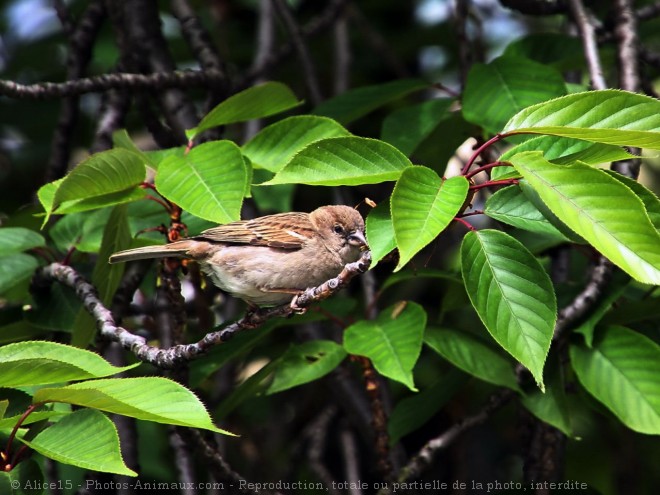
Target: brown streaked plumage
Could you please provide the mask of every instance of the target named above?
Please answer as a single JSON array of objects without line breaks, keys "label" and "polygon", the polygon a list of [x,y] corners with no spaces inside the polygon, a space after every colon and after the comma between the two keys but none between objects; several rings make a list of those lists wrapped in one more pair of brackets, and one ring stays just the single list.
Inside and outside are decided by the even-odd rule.
[{"label": "brown streaked plumage", "polygon": [[309,287],[316,286],[337,275],[345,264],[358,260],[361,250],[367,247],[364,232],[364,221],[356,210],[346,206],[336,205],[321,207],[310,213],[291,212],[266,216],[251,220],[234,222],[209,229],[196,236],[161,246],[152,246],[117,252],[110,257],[109,262],[114,263],[148,258],[171,257],[183,257],[195,260],[215,285],[253,305],[266,306],[282,304],[291,300],[292,295]]}]

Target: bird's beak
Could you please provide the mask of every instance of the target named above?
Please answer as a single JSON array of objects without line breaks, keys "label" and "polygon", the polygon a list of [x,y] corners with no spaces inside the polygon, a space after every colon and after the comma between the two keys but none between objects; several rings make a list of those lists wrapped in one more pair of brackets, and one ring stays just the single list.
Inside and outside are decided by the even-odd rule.
[{"label": "bird's beak", "polygon": [[363,250],[368,249],[368,245],[365,237],[363,232],[359,231],[355,231],[350,233],[348,237],[348,241],[350,245],[356,246]]}]

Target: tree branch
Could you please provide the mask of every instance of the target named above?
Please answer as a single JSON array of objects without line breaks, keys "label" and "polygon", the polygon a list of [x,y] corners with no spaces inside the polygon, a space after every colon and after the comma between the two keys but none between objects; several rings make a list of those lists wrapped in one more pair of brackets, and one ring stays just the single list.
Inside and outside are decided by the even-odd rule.
[{"label": "tree branch", "polygon": [[607,88],[607,84],[604,77],[597,44],[594,26],[581,0],[569,0],[569,4],[574,21],[575,21],[582,40],[584,51],[592,87],[598,90]]},{"label": "tree branch", "polygon": [[[56,10],[66,32],[70,35],[66,75],[67,80],[78,79],[84,75],[85,69],[90,62],[96,37],[106,16],[105,8],[102,1],[97,0],[90,3],[76,27],[65,4],[59,1],[54,4]],[[70,159],[75,128],[79,114],[79,101],[77,96],[62,99],[57,125],[51,143],[51,150],[46,171],[46,181],[49,182],[65,176]]]},{"label": "tree branch", "polygon": [[[467,417],[456,423],[439,436],[426,443],[422,448],[399,473],[398,480],[401,483],[419,476],[433,461],[438,453],[450,445],[462,434],[466,431],[478,425],[483,423],[496,411],[508,403],[509,400],[514,396],[514,392],[509,389],[503,389],[490,397],[488,403],[477,414]],[[378,492],[382,494],[388,493],[387,491]]]},{"label": "tree branch", "polygon": [[635,92],[639,91],[638,45],[637,28],[637,21],[631,0],[615,0],[616,18],[615,32],[618,44],[617,55],[619,70],[619,87],[625,90]]},{"label": "tree branch", "polygon": [[611,262],[603,256],[599,256],[597,264],[591,271],[591,277],[589,281],[582,291],[577,295],[569,305],[560,310],[558,316],[553,336],[553,340],[559,339],[571,325],[588,315],[597,302],[609,282],[610,282],[614,268]]},{"label": "tree branch", "polygon": [[210,35],[201,22],[199,17],[191,6],[188,0],[172,0],[171,5],[172,13],[178,20],[181,26],[182,34],[200,64],[201,68],[206,71],[214,71],[225,76],[223,81],[210,88],[210,96],[205,107],[209,110],[228,95],[230,83],[226,76],[226,68],[214,44]]},{"label": "tree branch", "polygon": [[317,287],[311,288],[294,297],[291,304],[261,309],[249,312],[241,319],[220,330],[206,334],[203,339],[195,343],[178,345],[165,349],[148,345],[145,338],[134,334],[116,324],[111,311],[104,306],[98,297],[95,287],[88,283],[70,266],[54,263],[39,270],[35,278],[35,287],[39,288],[53,279],[73,289],[85,308],[95,320],[101,337],[120,343],[124,348],[134,353],[138,359],[163,369],[172,368],[194,359],[205,353],[216,345],[224,343],[241,331],[258,328],[270,319],[280,316],[289,316],[306,308],[313,303],[327,298],[346,286],[353,277],[368,270],[371,262],[371,251],[365,251],[359,261],[346,265],[340,274]]},{"label": "tree branch", "polygon": [[213,71],[186,71],[163,72],[150,74],[124,73],[116,73],[72,80],[61,83],[48,82],[26,85],[7,80],[0,80],[0,95],[16,98],[29,99],[52,99],[114,89],[134,89],[157,90],[168,88],[210,87],[224,80],[224,74]]}]

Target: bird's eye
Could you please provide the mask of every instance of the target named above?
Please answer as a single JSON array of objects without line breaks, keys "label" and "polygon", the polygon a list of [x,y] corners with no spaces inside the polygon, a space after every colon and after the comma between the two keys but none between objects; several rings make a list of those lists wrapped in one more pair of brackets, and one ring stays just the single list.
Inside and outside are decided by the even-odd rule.
[{"label": "bird's eye", "polygon": [[338,234],[343,234],[344,232],[344,230],[342,226],[338,224],[337,224],[333,227],[333,231]]}]

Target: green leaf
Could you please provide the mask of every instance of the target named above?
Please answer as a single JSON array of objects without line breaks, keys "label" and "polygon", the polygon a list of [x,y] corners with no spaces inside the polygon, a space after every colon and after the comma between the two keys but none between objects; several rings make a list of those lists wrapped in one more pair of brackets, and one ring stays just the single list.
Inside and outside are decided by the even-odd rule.
[{"label": "green leaf", "polygon": [[578,244],[585,244],[588,243],[565,224],[555,215],[541,198],[536,190],[531,187],[529,183],[525,179],[521,178],[518,183],[518,186],[526,198],[543,216],[547,220],[566,238],[572,242]]},{"label": "green leaf", "polygon": [[45,184],[38,189],[37,194],[39,201],[43,208],[46,213],[42,227],[45,226],[52,211],[53,211],[55,195],[59,187],[64,180],[64,178],[62,178]]},{"label": "green leaf", "polygon": [[272,394],[298,386],[315,380],[324,376],[336,368],[346,356],[346,351],[338,344],[333,341],[325,340],[314,340],[289,348],[278,363],[273,381],[268,389],[267,393]]},{"label": "green leaf", "polygon": [[54,213],[59,214],[68,214],[88,211],[110,206],[129,203],[142,199],[146,196],[146,191],[140,187],[134,187],[129,189],[125,190],[85,199],[64,202],[58,206]]},{"label": "green leaf", "polygon": [[102,413],[94,410],[87,409],[73,412],[38,434],[30,441],[21,438],[20,441],[45,456],[61,463],[74,465],[85,469],[131,476],[138,475],[124,464],[121,454],[118,434],[114,423]]},{"label": "green leaf", "polygon": [[302,104],[285,84],[277,82],[265,82],[242,91],[229,97],[214,108],[203,118],[197,127],[186,131],[187,136],[191,141],[200,133],[211,128],[237,122],[242,122],[254,119],[267,117],[290,109]]},{"label": "green leaf", "polygon": [[516,391],[520,391],[512,363],[479,339],[465,332],[447,329],[431,328],[425,333],[424,342],[435,351],[455,366],[471,375],[492,384],[509,388]]},{"label": "green leaf", "polygon": [[60,204],[68,201],[81,200],[129,190],[139,185],[145,180],[146,170],[143,160],[140,155],[121,149],[111,149],[91,156],[73,169],[59,185],[53,199],[53,205],[56,209]]},{"label": "green leaf", "polygon": [[415,105],[402,108],[391,113],[384,119],[381,132],[381,139],[396,147],[407,156],[411,155],[417,147],[438,125],[442,121],[452,115],[447,111],[454,100],[448,99],[433,99]]},{"label": "green leaf", "polygon": [[641,200],[625,185],[601,170],[580,164],[562,166],[551,164],[537,152],[526,152],[512,157],[511,161],[552,212],[566,225],[586,240],[595,248],[638,281],[655,285],[660,284],[660,235],[652,224]]},{"label": "green leaf", "polygon": [[518,241],[503,232],[492,230],[472,231],[464,237],[461,248],[461,263],[463,277],[468,295],[480,318],[495,340],[508,352],[530,370],[538,385],[543,391],[543,367],[550,346],[556,319],[556,300],[551,281],[537,259]]},{"label": "green leaf", "polygon": [[584,64],[584,57],[582,47],[579,38],[565,34],[546,32],[548,33],[534,33],[512,42],[506,48],[504,54],[505,57],[515,56],[530,59],[545,65],[550,65],[562,71],[581,69]]},{"label": "green leaf", "polygon": [[29,341],[10,344],[0,348],[0,387],[13,387],[46,384],[103,377],[119,373],[137,367],[140,363],[122,367],[115,367],[98,355],[85,350],[57,343],[44,341]]},{"label": "green leaf", "polygon": [[177,156],[182,158],[189,152],[187,146],[180,146],[178,147],[152,150],[141,152],[146,156],[149,161],[149,164],[157,171],[159,166],[162,161],[171,156]]},{"label": "green leaf", "polygon": [[111,212],[111,208],[106,208],[87,213],[82,212],[66,215],[57,221],[56,225],[48,232],[59,249],[65,252],[74,247],[81,252],[98,253],[101,245],[104,228]]},{"label": "green leaf", "polygon": [[480,130],[475,126],[465,120],[461,112],[448,112],[447,117],[440,121],[431,134],[418,145],[414,152],[416,163],[422,163],[433,169],[440,174],[444,174],[447,168],[447,164],[454,156],[457,149],[463,145],[467,139],[479,134]]},{"label": "green leaf", "polygon": [[292,183],[329,186],[371,184],[397,180],[404,169],[411,166],[411,162],[393,146],[378,140],[358,137],[338,137],[319,140],[309,145],[296,154],[271,180],[261,185]]},{"label": "green leaf", "polygon": [[638,182],[621,174],[611,170],[603,170],[603,171],[623,184],[633,191],[634,194],[642,201],[651,222],[656,229],[660,231],[660,201],[656,195],[651,191]]},{"label": "green leaf", "polygon": [[[131,241],[131,235],[129,230],[127,210],[126,204],[113,208],[105,228],[98,258],[92,274],[92,283],[98,291],[101,300],[106,307],[110,306],[114,295],[121,282],[126,264],[109,264],[107,261],[110,255],[116,252],[130,247]],[[84,348],[91,342],[96,331],[96,325],[94,319],[85,309],[81,307],[73,326],[71,344],[75,346]]]},{"label": "green leaf", "polygon": [[285,164],[289,162],[294,155],[311,143],[324,139],[333,137],[350,136],[350,132],[335,121],[325,117],[305,115],[286,118],[264,128],[242,147],[243,154],[249,158],[255,165],[273,172],[277,172],[283,168]]},{"label": "green leaf", "polygon": [[120,129],[113,132],[112,135],[113,148],[121,148],[132,152],[140,156],[145,164],[155,168],[157,167],[157,161],[153,160],[151,155],[142,151],[131,138],[126,129]]},{"label": "green leaf", "polygon": [[660,387],[657,380],[660,375],[660,346],[646,337],[624,327],[610,326],[597,335],[592,350],[582,345],[571,345],[570,352],[572,365],[580,382],[586,390],[609,409],[627,426],[637,432],[649,434],[660,434]]},{"label": "green leaf", "polygon": [[421,352],[422,340],[427,317],[423,308],[416,303],[406,302],[402,311],[399,304],[382,311],[376,320],[363,320],[356,323],[347,328],[344,333],[344,348],[351,354],[365,356],[371,359],[377,371],[383,375],[404,384],[412,390],[416,391],[413,381],[412,370]]},{"label": "green leaf", "polygon": [[511,148],[500,156],[499,161],[508,161],[510,157],[525,151],[542,151],[544,156],[548,160],[558,164],[568,164],[578,161],[591,165],[596,165],[636,157],[620,146],[597,143],[576,139],[554,136],[535,136],[522,143]]},{"label": "green leaf", "polygon": [[395,270],[399,270],[409,262],[415,254],[432,241],[448,226],[459,211],[466,200],[469,184],[466,178],[462,176],[458,176],[442,180],[433,170],[420,166],[416,166],[405,169],[396,184],[391,197],[392,218],[395,236],[400,255],[399,263]]},{"label": "green leaf", "polygon": [[374,266],[386,255],[396,248],[396,243],[394,235],[394,230],[390,213],[390,205],[386,202],[382,202],[369,212],[366,219],[366,233],[368,242],[372,255],[372,266]]},{"label": "green leaf", "polygon": [[411,93],[429,87],[427,82],[416,79],[401,79],[382,84],[357,88],[345,92],[333,98],[326,100],[314,109],[313,114],[329,117],[345,125],[392,101],[396,100]]},{"label": "green leaf", "polygon": [[[295,184],[280,184],[265,188],[257,187],[252,187],[250,193],[260,212],[290,212],[293,208],[293,201],[296,188]],[[253,184],[258,185],[272,178],[275,174],[263,169],[253,169]]]},{"label": "green leaf", "polygon": [[449,373],[443,376],[431,386],[411,396],[400,400],[393,409],[388,422],[388,432],[390,439],[390,446],[398,443],[399,439],[416,430],[422,426],[436,414],[460,389],[466,382],[467,376],[453,368]]},{"label": "green leaf", "polygon": [[24,320],[19,320],[12,323],[0,325],[0,345],[38,338],[43,336],[47,332],[42,328],[36,327],[29,322]]},{"label": "green leaf", "polygon": [[5,294],[8,290],[31,277],[40,264],[33,256],[23,253],[16,253],[1,258],[0,267],[0,294]]},{"label": "green leaf", "polygon": [[133,202],[145,197],[146,193],[141,187],[135,186],[123,190],[81,199],[77,199],[63,202],[53,210],[55,194],[64,179],[60,179],[51,183],[46,184],[39,189],[38,193],[38,197],[44,209],[47,213],[44,219],[43,228],[48,220],[52,212],[59,214],[68,214],[93,210],[113,205]]},{"label": "green leaf", "polygon": [[218,418],[221,420],[227,417],[233,411],[247,400],[252,399],[257,396],[263,395],[267,388],[269,380],[279,363],[280,358],[269,362],[252,374],[242,383],[237,387],[234,388],[228,396],[224,397],[220,404],[214,412],[214,417]]},{"label": "green leaf", "polygon": [[[10,472],[0,472],[0,490],[2,493],[6,493],[14,495],[12,485],[13,482],[15,482],[15,477],[16,473]],[[44,491],[39,492],[39,495]]]},{"label": "green leaf", "polygon": [[47,420],[53,421],[61,418],[69,414],[69,412],[56,411],[52,410],[48,410],[33,412],[26,418],[22,419],[23,414],[26,410],[22,410],[20,414],[18,414],[0,419],[0,430],[5,429],[11,430],[19,420],[22,420],[21,427],[22,427],[42,421]]},{"label": "green leaf", "polygon": [[517,113],[504,127],[501,133],[512,134],[528,133],[556,135],[621,146],[627,145],[652,149],[660,149],[660,101],[644,95],[617,90],[600,90],[573,94],[528,107]]},{"label": "green leaf", "polygon": [[535,233],[549,235],[559,238],[565,241],[568,240],[534,205],[526,196],[520,187],[515,185],[500,189],[487,199],[484,210],[484,213],[492,218],[512,226]]},{"label": "green leaf", "polygon": [[214,426],[202,402],[189,390],[173,381],[162,377],[139,377],[135,378],[124,378],[91,380],[57,388],[44,388],[37,391],[32,402],[60,402],[82,406],[153,422],[204,429],[223,434],[231,434]]},{"label": "green leaf", "polygon": [[155,181],[156,187],[161,194],[187,211],[201,218],[220,223],[225,223],[238,220],[246,186],[247,170],[240,150],[232,141],[212,141],[195,146],[185,157],[168,156],[159,166]]},{"label": "green leaf", "polygon": [[233,337],[231,346],[216,346],[209,350],[207,354],[196,359],[190,363],[190,377],[189,384],[191,388],[199,388],[202,382],[220,369],[224,367],[226,363],[244,356],[262,340],[272,333],[273,329],[277,328],[282,323],[275,320],[270,320],[260,327],[259,332],[242,332]]},{"label": "green leaf", "polygon": [[[122,278],[123,272],[122,264],[116,265],[112,265],[106,262],[112,253],[126,249],[130,246],[132,237],[129,229],[127,208],[126,205],[120,205],[113,208],[108,221],[105,226],[103,236],[99,257],[92,273],[92,282],[98,291],[101,301],[109,308],[116,290],[119,286]],[[121,269],[114,269],[119,266]]]},{"label": "green leaf", "polygon": [[532,391],[528,394],[522,397],[521,402],[525,408],[529,410],[536,417],[560,430],[569,437],[573,437],[574,435],[567,398],[563,388],[563,384],[558,380],[554,380],[546,389],[545,394],[538,390]]},{"label": "green leaf", "polygon": [[620,324],[624,325],[646,321],[654,320],[660,317],[660,297],[650,297],[642,300],[626,300],[618,301],[616,307],[613,307],[610,312],[604,315],[603,323],[608,324]]},{"label": "green leaf", "polygon": [[0,257],[14,254],[31,249],[35,247],[41,247],[45,245],[45,239],[38,233],[26,228],[18,227],[5,227],[0,229]]},{"label": "green leaf", "polygon": [[463,281],[460,276],[453,272],[444,271],[435,269],[422,268],[418,268],[413,270],[405,270],[394,273],[388,277],[382,285],[381,292],[399,283],[410,280],[415,281],[426,278],[444,280],[450,283],[463,285]]},{"label": "green leaf", "polygon": [[35,459],[28,458],[22,460],[9,472],[0,472],[0,493],[10,495],[50,495],[50,491],[46,492],[45,488],[48,484],[39,464]]},{"label": "green leaf", "polygon": [[529,106],[567,93],[562,74],[554,68],[520,57],[505,56],[497,58],[488,64],[474,64],[468,75],[462,101],[462,109],[465,119],[482,127],[492,133],[496,133],[517,112]]}]

